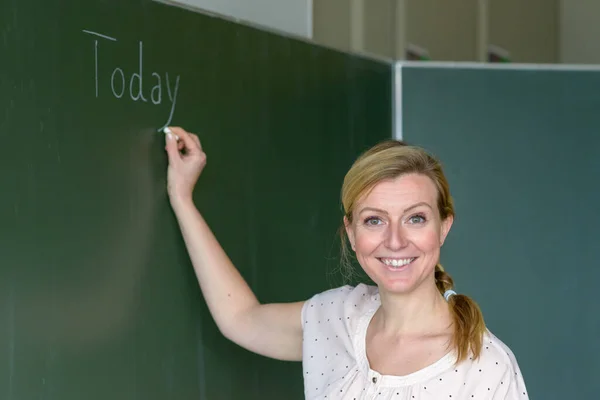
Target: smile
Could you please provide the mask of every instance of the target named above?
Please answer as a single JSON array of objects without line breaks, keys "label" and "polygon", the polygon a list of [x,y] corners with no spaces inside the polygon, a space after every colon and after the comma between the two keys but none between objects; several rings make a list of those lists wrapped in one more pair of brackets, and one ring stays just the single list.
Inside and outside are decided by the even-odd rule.
[{"label": "smile", "polygon": [[398,268],[403,267],[413,262],[416,258],[417,257],[413,257],[409,258],[378,258],[382,263],[388,266],[396,267]]}]

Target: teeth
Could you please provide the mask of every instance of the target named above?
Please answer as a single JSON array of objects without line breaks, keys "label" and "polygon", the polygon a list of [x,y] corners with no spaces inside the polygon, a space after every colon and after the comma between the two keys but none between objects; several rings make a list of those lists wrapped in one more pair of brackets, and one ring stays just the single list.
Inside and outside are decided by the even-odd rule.
[{"label": "teeth", "polygon": [[382,258],[381,261],[385,264],[389,266],[400,267],[407,265],[415,259],[415,257],[412,258],[398,259]]}]

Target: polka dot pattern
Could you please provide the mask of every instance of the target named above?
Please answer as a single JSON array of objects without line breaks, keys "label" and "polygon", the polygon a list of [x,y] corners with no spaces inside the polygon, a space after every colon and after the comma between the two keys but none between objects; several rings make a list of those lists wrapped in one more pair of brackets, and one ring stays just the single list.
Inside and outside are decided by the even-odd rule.
[{"label": "polka dot pattern", "polygon": [[449,354],[428,367],[405,376],[382,375],[370,368],[366,357],[365,342],[366,329],[371,317],[380,305],[377,287],[361,284],[355,287],[344,286],[318,294],[305,303],[302,312],[303,336],[303,372],[306,400],[340,399],[415,400],[449,399],[510,400],[528,400],[527,390],[515,357],[509,348],[489,331],[485,334],[482,355],[478,361],[469,359],[457,365],[453,354]]}]

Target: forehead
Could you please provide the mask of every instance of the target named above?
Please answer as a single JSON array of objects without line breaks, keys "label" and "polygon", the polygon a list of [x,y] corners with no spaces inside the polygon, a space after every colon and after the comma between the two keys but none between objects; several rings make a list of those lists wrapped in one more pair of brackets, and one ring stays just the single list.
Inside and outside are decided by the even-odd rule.
[{"label": "forehead", "polygon": [[430,205],[433,209],[436,209],[437,191],[435,184],[429,177],[419,174],[407,174],[394,179],[382,181],[375,185],[372,190],[360,199],[358,203],[358,209],[369,206],[386,209],[391,211],[395,209],[404,209],[416,203],[425,202]]}]

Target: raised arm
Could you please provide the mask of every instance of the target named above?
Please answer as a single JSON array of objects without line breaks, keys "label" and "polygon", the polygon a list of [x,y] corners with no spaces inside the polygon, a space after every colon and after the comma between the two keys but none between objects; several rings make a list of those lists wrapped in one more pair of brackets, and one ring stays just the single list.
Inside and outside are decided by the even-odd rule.
[{"label": "raised arm", "polygon": [[[166,148],[169,157],[168,180],[168,191],[171,203],[177,219],[202,292],[212,316],[221,332],[226,338],[251,351],[265,356],[283,360],[293,360],[300,361],[302,357],[302,338],[301,311],[303,302],[270,304],[261,304],[222,248],[193,202],[192,195],[193,189],[206,163],[206,156],[196,135],[187,132],[181,128],[171,127],[172,135],[166,134]],[[178,142],[174,135],[180,138]]]}]

